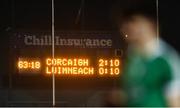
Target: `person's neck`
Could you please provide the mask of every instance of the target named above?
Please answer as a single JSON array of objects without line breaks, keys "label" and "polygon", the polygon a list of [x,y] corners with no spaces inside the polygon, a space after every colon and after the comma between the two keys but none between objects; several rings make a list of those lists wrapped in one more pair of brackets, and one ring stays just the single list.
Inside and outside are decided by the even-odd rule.
[{"label": "person's neck", "polygon": [[142,50],[142,54],[144,54],[144,55],[149,57],[150,56],[151,56],[155,53],[158,46],[156,45],[158,44],[156,39],[152,38],[147,41],[142,45],[141,46]]}]

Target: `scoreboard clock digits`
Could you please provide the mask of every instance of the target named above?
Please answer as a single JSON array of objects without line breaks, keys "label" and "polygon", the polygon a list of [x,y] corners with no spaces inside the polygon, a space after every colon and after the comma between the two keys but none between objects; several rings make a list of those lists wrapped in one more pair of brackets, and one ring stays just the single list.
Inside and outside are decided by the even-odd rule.
[{"label": "scoreboard clock digits", "polygon": [[18,61],[18,68],[21,69],[40,69],[41,65],[40,61],[31,61],[22,60]]}]

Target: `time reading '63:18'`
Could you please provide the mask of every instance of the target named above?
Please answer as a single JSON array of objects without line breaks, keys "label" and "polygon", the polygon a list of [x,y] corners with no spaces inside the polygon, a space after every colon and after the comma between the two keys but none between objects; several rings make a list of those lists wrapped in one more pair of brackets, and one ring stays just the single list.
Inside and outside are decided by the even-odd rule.
[{"label": "time reading '63:18'", "polygon": [[28,60],[23,61],[25,60],[21,61],[22,60],[18,61],[18,68],[21,69],[40,69],[41,65],[39,61],[26,61]]}]

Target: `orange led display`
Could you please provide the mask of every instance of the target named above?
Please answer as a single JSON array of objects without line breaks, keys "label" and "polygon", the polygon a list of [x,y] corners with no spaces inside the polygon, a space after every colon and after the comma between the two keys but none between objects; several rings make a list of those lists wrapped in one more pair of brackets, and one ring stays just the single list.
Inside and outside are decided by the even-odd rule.
[{"label": "orange led display", "polygon": [[72,59],[62,58],[52,59],[48,58],[47,60],[46,58],[46,63],[49,67],[50,65],[59,66],[88,66],[89,64],[89,60],[87,59],[76,59],[78,58]]},{"label": "orange led display", "polygon": [[93,75],[94,73],[94,69],[93,67],[89,67],[89,61],[88,59],[84,59],[76,58],[72,59],[68,58],[70,59],[64,58],[54,58],[56,59],[47,58],[46,61],[46,74],[52,74],[54,72],[55,74],[70,75]]},{"label": "orange led display", "polygon": [[99,68],[98,72],[100,76],[107,75],[114,76],[115,75],[116,76],[120,74],[120,67],[119,69],[120,65],[120,60],[118,59],[99,59],[99,66],[98,64]]},{"label": "orange led display", "polygon": [[99,66],[101,67],[108,66],[112,66],[110,67],[116,66],[116,67],[120,66],[120,62],[119,59],[109,59],[111,60],[105,59],[99,59]]},{"label": "orange led display", "polygon": [[[43,73],[47,74],[48,75],[52,75],[53,72],[56,75],[96,75],[105,76],[103,75],[110,76],[118,76],[120,73],[120,60],[118,59],[98,59],[97,66],[98,67],[92,67],[96,65],[97,64],[90,64],[90,63],[89,59],[85,58],[57,58],[51,59],[53,58],[47,58],[44,63],[41,64],[41,62],[37,60],[29,60],[19,59],[18,64],[18,69],[21,70],[28,70],[26,69],[32,70],[27,72],[30,72],[34,70],[37,70],[43,67]],[[44,66],[41,65],[43,64]]]},{"label": "orange led display", "polygon": [[90,67],[46,67],[46,74],[52,74],[54,71],[55,74],[70,75],[93,75],[94,73],[94,68]]},{"label": "orange led display", "polygon": [[39,61],[25,61],[23,60],[21,61],[22,60],[18,61],[18,68],[21,69],[38,69],[42,66],[41,65]]}]

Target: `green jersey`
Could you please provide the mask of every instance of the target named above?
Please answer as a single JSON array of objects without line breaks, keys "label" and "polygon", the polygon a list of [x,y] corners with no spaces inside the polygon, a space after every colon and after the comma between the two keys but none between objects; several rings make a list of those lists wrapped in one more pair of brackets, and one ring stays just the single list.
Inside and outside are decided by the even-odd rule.
[{"label": "green jersey", "polygon": [[167,52],[171,50],[166,50],[169,48],[162,48],[165,47],[161,41],[160,47],[157,48],[155,52],[153,52],[152,56],[145,56],[134,51],[129,52],[128,59],[127,59],[124,71],[123,80],[125,90],[128,96],[128,105],[131,106],[142,106],[146,107],[150,106],[161,107],[167,106],[167,104],[165,96],[165,88],[171,80],[173,77],[173,68],[170,64],[170,60],[171,56],[170,56],[172,52]]}]

